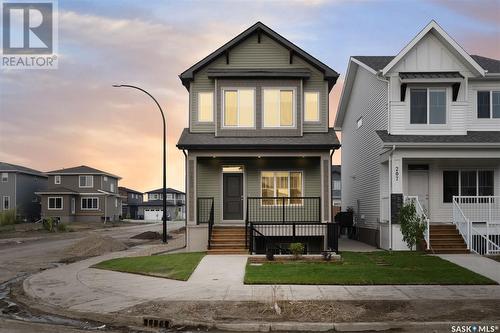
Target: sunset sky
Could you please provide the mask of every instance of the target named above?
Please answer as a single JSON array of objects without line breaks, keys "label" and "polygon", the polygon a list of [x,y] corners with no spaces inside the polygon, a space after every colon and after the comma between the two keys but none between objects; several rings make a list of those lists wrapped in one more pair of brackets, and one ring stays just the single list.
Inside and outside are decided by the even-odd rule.
[{"label": "sunset sky", "polygon": [[[257,21],[261,21],[342,74],[330,97],[330,123],[332,127],[348,59],[352,55],[394,55],[433,18],[470,53],[500,59],[500,1],[346,1],[342,0],[324,1],[163,1],[59,0],[59,69],[0,72],[0,161],[22,165],[44,171],[84,164],[122,176],[121,185],[143,191],[161,187],[161,118],[153,102],[138,91],[112,88],[113,82],[139,85],[155,95],[166,112],[168,126],[168,186],[184,190],[184,156],[175,146],[183,128],[188,126],[188,93],[178,78],[178,74]],[[335,153],[334,161],[340,163],[340,153]]]}]

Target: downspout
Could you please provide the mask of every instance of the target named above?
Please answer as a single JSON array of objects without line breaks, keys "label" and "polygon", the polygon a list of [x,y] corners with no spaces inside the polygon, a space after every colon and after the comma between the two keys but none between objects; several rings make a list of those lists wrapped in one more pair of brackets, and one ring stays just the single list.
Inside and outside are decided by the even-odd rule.
[{"label": "downspout", "polygon": [[390,112],[390,81],[386,79],[385,79],[381,76],[381,72],[380,70],[377,76],[376,74],[376,78],[381,81],[387,83],[387,130],[389,134],[391,133]]},{"label": "downspout", "polygon": [[389,212],[388,216],[389,220],[389,250],[392,250],[393,239],[392,230],[392,209],[391,205],[392,191],[392,160],[393,154],[396,149],[397,148],[394,144],[389,155],[389,178],[388,176],[389,182],[389,191],[388,206]]}]

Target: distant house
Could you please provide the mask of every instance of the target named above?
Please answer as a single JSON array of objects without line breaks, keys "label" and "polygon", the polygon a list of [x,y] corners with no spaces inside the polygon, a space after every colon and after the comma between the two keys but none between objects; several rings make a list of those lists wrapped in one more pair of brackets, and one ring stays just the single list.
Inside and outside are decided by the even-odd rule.
[{"label": "distant house", "polygon": [[122,198],[122,218],[138,219],[138,210],[139,204],[143,204],[143,193],[126,187],[118,187],[119,194]]},{"label": "distant house", "polygon": [[331,173],[331,177],[332,185],[331,184],[332,192],[332,216],[335,216],[337,212],[341,211],[341,166],[339,165],[332,165]]},{"label": "distant house", "polygon": [[[161,221],[163,214],[163,188],[158,189],[146,192],[147,201],[144,202],[138,205],[138,216],[144,220],[155,221]],[[185,193],[171,188],[166,188],[167,196],[167,220],[174,220],[185,219]]]},{"label": "distant house", "polygon": [[41,197],[42,217],[45,218],[49,217],[58,218],[64,223],[76,222],[115,221],[119,220],[122,211],[121,204],[121,198],[118,192],[118,182],[121,178],[113,174],[83,165],[75,167],[47,172],[48,177],[48,189],[36,193]]},{"label": "distant house", "polygon": [[25,167],[4,162],[0,162],[0,200],[1,198],[0,212],[14,209],[18,218],[25,221],[37,221],[40,217],[40,204],[35,192],[47,189],[47,175],[39,171]]}]

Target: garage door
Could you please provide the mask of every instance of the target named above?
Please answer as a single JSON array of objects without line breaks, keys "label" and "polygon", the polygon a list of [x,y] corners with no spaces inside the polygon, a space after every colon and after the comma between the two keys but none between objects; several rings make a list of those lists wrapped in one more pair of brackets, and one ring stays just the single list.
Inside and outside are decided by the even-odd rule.
[{"label": "garage door", "polygon": [[162,219],[163,214],[163,210],[159,209],[145,209],[144,214],[144,219],[146,220],[157,221],[161,221]]}]

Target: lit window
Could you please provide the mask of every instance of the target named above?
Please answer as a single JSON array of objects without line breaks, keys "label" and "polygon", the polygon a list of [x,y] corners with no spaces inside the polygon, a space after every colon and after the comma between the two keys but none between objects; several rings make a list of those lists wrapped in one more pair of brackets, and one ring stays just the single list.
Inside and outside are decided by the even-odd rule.
[{"label": "lit window", "polygon": [[267,89],[263,89],[264,127],[274,128],[279,127],[290,127],[294,126],[294,111],[293,113],[294,105],[293,100],[294,94],[294,90]]},{"label": "lit window", "polygon": [[198,95],[198,121],[201,122],[213,122],[213,93],[211,92],[199,92]]},{"label": "lit window", "polygon": [[255,91],[252,89],[238,89],[236,90],[224,90],[224,119],[223,123],[224,127],[254,127],[255,109]]},{"label": "lit window", "polygon": [[308,122],[312,122],[319,121],[319,93],[317,92],[306,92],[304,95],[305,104],[304,102],[305,109],[304,114],[304,121]]},{"label": "lit window", "polygon": [[301,198],[303,195],[303,191],[302,172],[294,171],[263,171],[261,174],[261,197],[270,199],[262,199],[262,205],[273,205],[277,203],[275,198],[290,197],[292,199],[286,200],[286,204],[301,204],[302,202]]}]

